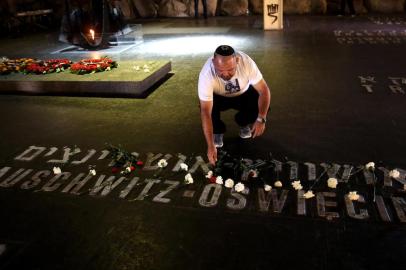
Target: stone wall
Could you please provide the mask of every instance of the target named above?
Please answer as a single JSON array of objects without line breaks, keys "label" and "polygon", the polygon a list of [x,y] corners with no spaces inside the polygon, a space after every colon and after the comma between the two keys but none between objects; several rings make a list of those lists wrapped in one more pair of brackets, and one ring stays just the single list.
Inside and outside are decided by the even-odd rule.
[{"label": "stone wall", "polygon": [[263,12],[263,0],[249,0],[249,7],[251,12],[255,14],[262,14]]},{"label": "stone wall", "polygon": [[159,4],[158,11],[158,15],[161,17],[186,17],[190,16],[190,7],[189,2],[191,1],[185,0],[161,0]]},{"label": "stone wall", "polygon": [[[194,0],[109,0],[116,2],[121,8],[124,14],[127,19],[140,18],[169,17],[194,17]],[[247,11],[254,14],[263,14],[263,0],[207,0],[208,10],[208,16],[224,15],[225,16],[242,16],[247,14]],[[284,14],[334,14],[339,12],[340,0],[284,0]],[[379,13],[406,13],[406,0],[354,0],[355,9],[358,14],[370,12]],[[63,12],[64,0],[55,0],[46,2],[50,7],[54,9],[57,16],[62,16]],[[33,0],[0,0],[7,2],[10,9],[16,9],[16,6],[20,6],[21,2]],[[204,12],[201,4],[201,0],[199,0],[199,11],[200,15]],[[79,0],[69,0],[73,2]]]},{"label": "stone wall", "polygon": [[366,0],[366,5],[370,11],[374,12],[387,13],[398,13],[405,12],[405,0]]},{"label": "stone wall", "polygon": [[285,15],[286,14],[306,14],[311,12],[311,8],[312,0],[299,0],[301,1],[295,0],[284,0],[284,6],[283,6]]},{"label": "stone wall", "polygon": [[[138,12],[138,17],[175,17],[194,16],[194,0],[120,0],[124,1],[134,2],[133,6]],[[207,0],[208,12],[209,16],[221,15],[228,16],[237,16],[246,15],[248,10],[254,14],[263,14],[263,0]],[[340,0],[284,0],[284,14],[317,14],[338,13]],[[360,14],[368,12],[388,13],[399,12],[405,12],[406,4],[406,0],[354,0],[355,11]],[[199,14],[201,15],[203,11],[201,4],[201,0],[199,0]]]},{"label": "stone wall", "polygon": [[[327,0],[326,2],[327,6],[327,10],[326,13],[329,14],[338,14],[340,11],[340,0]],[[353,0],[355,10],[357,14],[363,14],[368,12],[368,10],[366,9],[365,2],[366,4],[367,0]]]},{"label": "stone wall", "polygon": [[221,11],[221,15],[232,16],[237,16],[246,15],[248,10],[248,0],[222,0],[220,9]]},{"label": "stone wall", "polygon": [[311,3],[311,13],[316,14],[325,14],[327,10],[327,1],[325,0],[312,0]]}]

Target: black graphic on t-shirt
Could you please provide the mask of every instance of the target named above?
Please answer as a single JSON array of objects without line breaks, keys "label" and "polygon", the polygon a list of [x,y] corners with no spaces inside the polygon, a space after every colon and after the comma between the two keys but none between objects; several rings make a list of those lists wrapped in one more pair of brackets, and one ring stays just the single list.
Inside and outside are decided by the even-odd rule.
[{"label": "black graphic on t-shirt", "polygon": [[240,87],[238,80],[239,79],[235,79],[235,83],[234,85],[232,81],[228,81],[225,86],[225,88],[226,94],[230,94],[235,93],[241,90]]}]

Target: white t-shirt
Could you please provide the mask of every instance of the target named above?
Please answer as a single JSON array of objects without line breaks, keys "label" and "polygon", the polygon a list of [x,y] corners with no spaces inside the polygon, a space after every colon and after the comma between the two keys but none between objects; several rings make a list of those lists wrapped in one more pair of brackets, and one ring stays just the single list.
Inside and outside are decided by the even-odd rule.
[{"label": "white t-shirt", "polygon": [[235,75],[228,81],[224,80],[217,75],[212,61],[213,57],[209,58],[204,65],[199,75],[198,90],[199,99],[203,101],[213,101],[213,93],[227,97],[234,97],[242,94],[248,90],[249,86],[257,84],[263,77],[256,64],[249,56],[242,52],[236,52],[236,56],[240,58],[237,67]]}]

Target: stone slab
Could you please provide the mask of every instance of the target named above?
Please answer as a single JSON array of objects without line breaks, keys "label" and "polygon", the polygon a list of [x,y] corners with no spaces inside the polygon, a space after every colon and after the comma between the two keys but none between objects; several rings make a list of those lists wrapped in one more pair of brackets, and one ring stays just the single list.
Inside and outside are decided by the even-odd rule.
[{"label": "stone slab", "polygon": [[[139,97],[145,97],[149,90],[153,85],[166,77],[171,70],[171,62],[167,61],[118,61],[118,67],[109,71],[91,74],[80,75],[72,74],[67,70],[61,73],[57,73],[42,75],[26,74],[13,74],[0,76],[0,94],[20,94],[35,95],[90,96],[96,96]],[[144,65],[147,65],[149,72],[144,71]],[[139,70],[135,70],[138,65]]]}]

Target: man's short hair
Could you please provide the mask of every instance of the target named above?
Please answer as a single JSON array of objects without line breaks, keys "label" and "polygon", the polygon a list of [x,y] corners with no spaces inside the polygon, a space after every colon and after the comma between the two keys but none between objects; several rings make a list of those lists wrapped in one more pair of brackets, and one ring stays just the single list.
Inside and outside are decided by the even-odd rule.
[{"label": "man's short hair", "polygon": [[230,56],[235,54],[235,51],[231,46],[227,45],[220,45],[215,51],[215,55],[226,56]]}]

